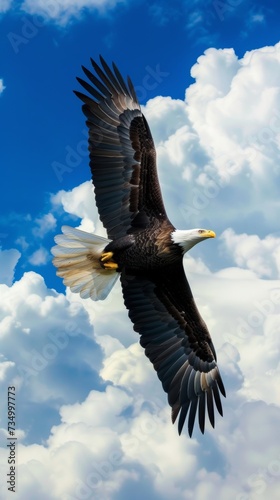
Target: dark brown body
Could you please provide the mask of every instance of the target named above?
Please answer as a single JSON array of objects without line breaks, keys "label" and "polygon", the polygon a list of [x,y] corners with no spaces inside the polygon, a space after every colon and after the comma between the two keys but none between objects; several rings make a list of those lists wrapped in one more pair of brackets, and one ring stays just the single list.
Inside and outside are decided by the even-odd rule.
[{"label": "dark brown body", "polygon": [[162,225],[157,222],[152,228],[149,227],[143,230],[134,230],[132,233],[112,241],[105,249],[105,252],[112,251],[114,255],[113,259],[118,265],[118,271],[125,271],[130,274],[137,274],[141,273],[148,274],[154,271],[165,270],[163,269],[183,260],[183,253],[181,247],[173,242],[171,238],[171,234],[175,229],[169,222],[165,220]]}]

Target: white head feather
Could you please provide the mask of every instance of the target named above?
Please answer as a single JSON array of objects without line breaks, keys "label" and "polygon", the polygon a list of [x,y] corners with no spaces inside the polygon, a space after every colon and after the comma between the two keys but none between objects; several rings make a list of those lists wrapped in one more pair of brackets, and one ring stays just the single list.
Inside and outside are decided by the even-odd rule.
[{"label": "white head feather", "polygon": [[185,230],[176,230],[171,233],[171,238],[173,242],[180,245],[183,249],[184,253],[190,250],[193,246],[202,241],[208,238],[213,238],[216,236],[214,231],[205,229],[195,228],[197,229]]}]

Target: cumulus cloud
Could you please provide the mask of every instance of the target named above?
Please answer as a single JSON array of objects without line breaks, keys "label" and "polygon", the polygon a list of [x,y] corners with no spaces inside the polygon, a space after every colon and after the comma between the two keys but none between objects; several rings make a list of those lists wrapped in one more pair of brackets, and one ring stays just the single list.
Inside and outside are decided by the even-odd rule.
[{"label": "cumulus cloud", "polygon": [[[10,287],[4,285],[0,285],[1,301],[0,307],[1,369],[3,383],[1,387],[1,397],[4,401],[4,395],[8,385],[15,385],[17,392],[18,403],[21,409],[18,424],[24,431],[28,441],[36,439],[42,439],[42,435],[49,430],[49,421],[58,420],[55,416],[58,407],[64,402],[76,401],[81,397],[85,397],[89,389],[99,384],[97,370],[100,365],[101,352],[93,339],[93,328],[83,307],[76,302],[70,303],[65,296],[47,288],[42,277],[34,272],[24,273],[22,278]],[[79,381],[79,376],[83,380],[81,388]]]},{"label": "cumulus cloud", "polygon": [[272,235],[267,235],[263,240],[257,234],[249,235],[245,233],[241,234],[236,234],[230,227],[220,236],[224,243],[224,247],[228,253],[239,267],[244,267],[250,269],[258,276],[271,278],[276,277],[280,278],[280,238]]},{"label": "cumulus cloud", "polygon": [[[31,490],[34,497],[45,491],[49,491],[48,498],[52,500],[64,497],[112,499],[129,497],[130,488],[137,489],[140,499],[149,489],[149,498],[160,500],[176,496],[180,500],[195,497],[210,500],[214,492],[218,499],[228,498],[234,500],[240,495],[253,495],[260,491],[273,498],[276,492],[279,469],[279,452],[275,436],[275,430],[280,414],[279,408],[275,406],[278,382],[274,374],[267,373],[267,368],[272,366],[271,347],[275,350],[276,324],[268,325],[264,341],[261,324],[258,333],[249,330],[246,339],[241,327],[239,339],[235,332],[237,315],[246,317],[256,302],[264,302],[274,289],[271,281],[263,281],[263,288],[258,278],[246,279],[246,271],[242,271],[245,279],[233,280],[219,274],[188,274],[200,308],[212,332],[218,352],[221,369],[227,384],[228,397],[225,403],[225,417],[217,419],[215,431],[201,437],[197,431],[191,441],[186,434],[178,437],[176,427],[170,423],[170,412],[156,375],[139,345],[133,339],[128,350],[112,337],[118,332],[112,332],[111,355],[106,355],[100,373],[103,379],[114,384],[104,391],[90,390],[79,402],[74,395],[69,403],[69,394],[74,390],[66,376],[51,378],[47,366],[35,376],[28,378],[41,381],[24,395],[48,404],[59,394],[64,402],[59,411],[59,419],[41,444],[19,444],[18,453],[20,460],[18,466],[22,499],[30,498]],[[31,314],[22,314],[23,300],[22,293],[14,288],[16,310],[13,317],[22,323],[17,326],[18,336],[13,338],[21,347],[13,362],[18,365],[23,352],[34,349],[36,324],[44,318],[44,331],[39,334],[51,344],[50,333],[59,320],[64,326],[69,317],[81,327],[82,304],[47,290],[41,277],[29,272],[20,283],[29,299],[26,306],[37,312],[32,324],[23,321]],[[73,336],[64,350],[71,349],[77,369],[85,355],[80,336],[72,347]],[[33,363],[25,363],[30,370],[40,366],[39,353],[44,358],[52,353],[50,347],[39,348],[37,338]],[[20,329],[29,327],[32,331],[26,344],[18,343]],[[95,314],[95,328],[97,332],[104,321],[104,313]],[[279,301],[264,319],[270,322],[279,307]],[[88,355],[90,371],[96,366],[96,359]],[[12,302],[7,295],[2,307]],[[240,449],[244,448],[244,441],[247,446],[240,457]],[[275,364],[279,357],[274,353]],[[248,316],[248,328],[252,321]],[[25,331],[24,339],[29,336]]]},{"label": "cumulus cloud", "polygon": [[[133,337],[127,350],[114,336],[119,328],[107,332],[107,350],[103,347],[103,368],[99,365],[102,358],[91,339],[89,318],[83,311],[82,302],[76,302],[72,293],[68,298],[47,289],[41,277],[34,273],[28,273],[10,289],[5,288],[1,308],[13,318],[2,327],[2,344],[6,350],[2,370],[6,374],[5,383],[17,383],[22,409],[24,400],[35,402],[46,412],[57,401],[60,405],[58,422],[50,429],[45,429],[45,443],[24,443],[24,435],[31,431],[27,417],[22,418],[23,438],[18,447],[18,475],[21,486],[20,499],[25,499],[42,494],[42,498],[55,499],[66,497],[111,499],[129,497],[131,489],[137,488],[140,499],[149,489],[149,498],[159,500],[176,496],[180,500],[195,497],[210,500],[215,492],[217,499],[228,498],[234,500],[240,495],[253,495],[260,491],[273,498],[276,492],[279,469],[279,452],[275,436],[275,430],[280,414],[279,408],[275,406],[278,383],[275,373],[268,373],[273,366],[271,357],[277,341],[276,322],[272,321],[279,308],[279,295],[274,297],[274,310],[267,306],[263,321],[268,321],[264,338],[260,321],[257,333],[252,326],[253,316],[249,316],[258,303],[264,307],[269,296],[271,304],[275,285],[270,281],[261,281],[256,277],[247,280],[246,271],[242,271],[237,281],[222,273],[198,274],[188,273],[200,309],[210,327],[218,352],[221,369],[227,385],[228,397],[225,403],[225,417],[217,419],[215,431],[200,437],[198,430],[191,441],[186,434],[178,437],[176,427],[170,423],[170,412],[156,374]],[[81,366],[86,358],[89,379],[82,397],[78,397],[79,383],[74,384],[75,372],[69,385],[70,367],[81,374]],[[109,309],[107,304],[94,315],[96,333],[104,323],[111,325],[111,319],[103,313]],[[103,379],[111,384],[105,390],[93,389],[92,371],[97,368]],[[70,321],[78,330],[75,343],[75,328],[65,330]],[[238,318],[244,318],[239,331],[235,331]],[[20,348],[15,352],[12,348],[15,342]],[[279,357],[274,353],[275,369]],[[82,340],[84,335],[89,339],[87,345]],[[244,441],[247,449],[240,455],[240,448],[244,449]],[[244,320],[249,331],[244,330]]]},{"label": "cumulus cloud", "polygon": [[79,229],[90,232],[96,231],[101,236],[106,236],[102,223],[100,223],[95,203],[93,188],[91,181],[87,181],[68,192],[62,190],[52,196],[51,201],[55,210],[61,205],[66,212],[82,219]]}]

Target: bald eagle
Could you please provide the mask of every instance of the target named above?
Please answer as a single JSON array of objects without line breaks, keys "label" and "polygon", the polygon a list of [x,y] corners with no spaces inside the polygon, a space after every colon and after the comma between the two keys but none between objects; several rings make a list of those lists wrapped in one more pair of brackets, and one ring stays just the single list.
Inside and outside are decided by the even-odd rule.
[{"label": "bald eagle", "polygon": [[110,68],[101,56],[99,64],[91,60],[95,74],[83,67],[84,72],[89,82],[76,78],[88,94],[74,92],[84,103],[82,108],[89,132],[89,147],[90,165],[99,215],[108,235],[108,239],[65,226],[61,229],[63,233],[55,238],[57,245],[52,249],[57,275],[63,278],[64,284],[83,298],[102,300],[106,298],[116,281],[120,277],[124,301],[135,330],[140,334],[140,343],[155,369],[172,408],[171,416],[173,424],[179,414],[178,431],[180,435],[187,416],[189,436],[192,434],[197,413],[200,431],[204,434],[206,407],[211,424],[214,428],[214,401],[218,412],[222,415],[220,392],[225,397],[225,390],[216,361],[216,354],[208,329],[197,308],[183,266],[183,255],[199,242],[216,236],[212,230],[200,229],[177,230],[168,218],[163,201],[157,172],[155,147],[150,129],[141,109],[130,77],[125,81],[114,63]]}]

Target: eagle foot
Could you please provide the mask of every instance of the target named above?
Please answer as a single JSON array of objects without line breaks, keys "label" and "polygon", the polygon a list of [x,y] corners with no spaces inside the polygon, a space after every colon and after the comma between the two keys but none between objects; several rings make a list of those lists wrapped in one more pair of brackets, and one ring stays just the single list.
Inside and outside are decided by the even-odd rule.
[{"label": "eagle foot", "polygon": [[105,252],[103,253],[102,253],[100,258],[101,262],[105,262],[110,261],[110,260],[113,256],[113,252]]},{"label": "eagle foot", "polygon": [[113,269],[117,270],[118,268],[118,264],[114,262],[112,258],[113,256],[113,252],[106,252],[102,253],[100,258],[101,266],[105,269],[113,270]]},{"label": "eagle foot", "polygon": [[112,270],[117,270],[118,268],[118,264],[112,261],[109,261],[105,263],[102,263],[102,267],[105,269]]}]

